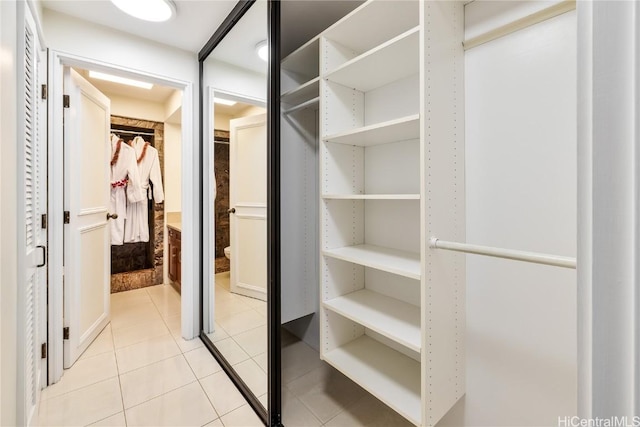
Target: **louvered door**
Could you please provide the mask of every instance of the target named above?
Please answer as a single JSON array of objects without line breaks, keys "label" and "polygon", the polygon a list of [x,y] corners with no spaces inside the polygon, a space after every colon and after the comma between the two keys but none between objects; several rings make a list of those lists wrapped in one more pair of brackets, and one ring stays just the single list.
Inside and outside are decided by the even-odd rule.
[{"label": "louvered door", "polygon": [[46,75],[46,59],[38,41],[36,26],[28,8],[24,7],[24,32],[20,41],[23,59],[20,76],[22,83],[18,88],[20,107],[19,111],[24,114],[19,133],[19,144],[22,160],[21,164],[22,212],[21,218],[24,222],[24,235],[20,242],[24,250],[24,258],[22,271],[24,275],[19,287],[19,305],[22,311],[19,317],[20,341],[18,387],[24,389],[19,395],[19,415],[27,425],[31,424],[36,416],[40,393],[46,377],[46,360],[43,356],[43,345],[46,341],[46,233],[42,215],[46,213],[46,104],[41,95],[41,87]]}]

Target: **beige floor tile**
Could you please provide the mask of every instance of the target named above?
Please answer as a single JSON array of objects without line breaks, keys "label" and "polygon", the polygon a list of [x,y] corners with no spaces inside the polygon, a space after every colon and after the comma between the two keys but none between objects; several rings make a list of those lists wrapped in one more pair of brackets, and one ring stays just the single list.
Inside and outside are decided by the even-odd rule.
[{"label": "beige floor tile", "polygon": [[266,325],[266,319],[254,310],[250,309],[250,310],[242,312],[225,317],[216,317],[217,323],[231,336],[233,336],[261,326]]},{"label": "beige floor tile", "polygon": [[220,416],[228,413],[235,409],[247,404],[247,402],[224,372],[221,371],[200,380],[200,382],[216,411]]},{"label": "beige floor tile", "polygon": [[85,352],[81,355],[80,359],[84,359],[95,356],[100,354],[109,352],[113,352],[114,349],[113,338],[110,324],[108,324],[98,336],[90,345]]},{"label": "beige floor tile", "polygon": [[258,308],[265,308],[266,310],[267,302],[256,298],[252,298],[243,296],[239,296],[241,297],[243,302],[244,302],[250,306],[255,309]]},{"label": "beige floor tile", "polygon": [[266,409],[268,405],[268,394],[266,393],[261,396],[259,396],[258,400],[259,400],[263,407]]},{"label": "beige floor tile", "polygon": [[171,335],[168,334],[163,336],[154,338],[129,346],[121,348],[116,350],[116,355],[120,374],[122,374],[158,361],[182,354],[180,349]]},{"label": "beige floor tile", "polygon": [[216,323],[215,324],[215,331],[207,334],[210,340],[214,343],[223,339],[229,338],[229,336],[226,332],[221,326]]},{"label": "beige floor tile", "polygon": [[95,423],[90,425],[96,427],[126,427],[127,425],[125,419],[124,411],[117,414],[99,421]]},{"label": "beige floor tile", "polygon": [[49,399],[105,380],[110,378],[117,377],[118,373],[116,362],[115,354],[112,352],[78,360],[70,369],[64,370],[63,375],[59,382],[47,387],[42,394],[42,399]]},{"label": "beige floor tile", "polygon": [[268,371],[268,356],[266,352],[261,354],[254,357],[252,358],[265,373]]},{"label": "beige floor tile", "polygon": [[163,317],[167,317],[182,313],[181,312],[181,303],[179,295],[177,297],[170,294],[165,294],[165,295],[154,297],[152,299],[158,310]]},{"label": "beige floor tile", "polygon": [[217,322],[224,318],[237,314],[245,312],[252,310],[250,306],[237,298],[233,298],[233,295],[223,299],[217,296],[215,304],[215,318]]},{"label": "beige floor tile", "polygon": [[205,427],[209,426],[210,427],[224,427],[224,426],[219,418],[207,424],[206,425]]},{"label": "beige floor tile", "polygon": [[217,372],[222,369],[208,349],[204,347],[200,347],[200,348],[184,353],[185,358],[189,364],[197,378],[202,378]]},{"label": "beige floor tile", "polygon": [[126,409],[127,426],[201,426],[217,419],[217,415],[202,388],[197,381],[134,407]]},{"label": "beige floor tile", "polygon": [[221,417],[223,423],[225,427],[263,427],[264,425],[261,420],[256,414],[252,408],[247,404]]},{"label": "beige floor tile", "polygon": [[233,336],[233,338],[248,355],[253,356],[267,352],[268,335],[267,326],[266,325],[238,334]]},{"label": "beige floor tile", "polygon": [[255,307],[253,308],[257,313],[266,318],[268,314],[266,305],[265,305],[261,307]]},{"label": "beige floor tile", "polygon": [[181,337],[181,314],[175,314],[177,315],[168,316],[163,319],[171,333],[175,337]]},{"label": "beige floor tile", "polygon": [[342,412],[325,424],[326,426],[335,427],[357,426],[378,427],[409,427],[414,425],[408,421],[371,395],[367,394],[359,400],[359,401]]},{"label": "beige floor tile", "polygon": [[339,372],[328,365],[324,364],[322,366],[287,384],[288,390],[294,395],[323,423],[327,422],[349,406],[363,397],[366,393],[363,389]]},{"label": "beige floor tile", "polygon": [[318,352],[302,341],[298,341],[283,347],[281,352],[282,356],[282,380],[285,385],[295,379],[321,366],[322,364],[319,358]]},{"label": "beige floor tile", "polygon": [[216,342],[216,347],[225,358],[232,366],[243,361],[249,359],[249,357],[235,341],[231,337],[223,340]]},{"label": "beige floor tile", "polygon": [[111,379],[97,383],[75,391],[53,398],[41,401],[39,416],[39,424],[43,426],[66,426],[87,425],[97,421],[102,420],[123,410],[118,378]]},{"label": "beige floor tile", "polygon": [[121,375],[122,395],[126,409],[129,408],[176,389],[195,381],[196,379],[190,367],[182,355],[163,360],[125,374]]},{"label": "beige floor tile", "polygon": [[142,342],[154,338],[168,334],[169,330],[163,320],[159,318],[155,318],[154,320],[143,322],[130,326],[117,329],[113,332],[113,339],[116,350],[117,349]]},{"label": "beige floor tile", "polygon": [[121,308],[127,306],[137,305],[141,302],[149,301],[150,298],[145,288],[128,291],[115,293],[111,294],[111,306],[112,310]]},{"label": "beige floor tile", "polygon": [[216,286],[219,286],[227,291],[229,291],[230,287],[230,271],[226,271],[228,272],[219,273],[215,275],[215,280]]},{"label": "beige floor tile", "polygon": [[186,340],[180,337],[174,337],[175,340],[181,351],[184,353],[203,347],[204,345],[199,337],[196,337],[190,340]]},{"label": "beige floor tile", "polygon": [[133,326],[140,323],[152,321],[158,319],[162,319],[158,310],[150,299],[149,302],[139,306],[131,307],[120,313],[112,313],[112,319],[111,321],[112,331],[122,328]]},{"label": "beige floor tile", "polygon": [[267,392],[267,375],[252,358],[232,366],[245,383],[256,396],[260,396]]},{"label": "beige floor tile", "polygon": [[282,395],[282,419],[287,426],[308,427],[315,427],[323,425],[305,405],[296,398],[292,393],[285,389],[284,388]]}]

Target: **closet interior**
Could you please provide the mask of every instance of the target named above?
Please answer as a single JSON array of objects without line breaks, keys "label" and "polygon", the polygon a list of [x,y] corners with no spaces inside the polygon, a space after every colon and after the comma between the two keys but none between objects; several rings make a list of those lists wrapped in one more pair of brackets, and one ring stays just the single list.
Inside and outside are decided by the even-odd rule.
[{"label": "closet interior", "polygon": [[[482,118],[476,107],[492,100],[471,93],[472,104],[466,102],[465,82],[486,78],[483,70],[466,66],[465,39],[478,46],[519,30],[543,22],[573,9],[568,7],[539,19],[548,5],[505,4],[501,7],[453,1],[391,1],[369,0],[286,54],[281,60],[282,240],[282,320],[288,323],[290,312],[313,308],[314,314],[283,325],[283,383],[287,384],[287,354],[292,339],[300,339],[318,352],[318,357],[413,425],[436,425],[466,392],[467,259],[464,254],[430,248],[430,237],[435,236],[455,242],[467,242],[467,225],[472,224],[475,235],[477,220],[468,220],[466,185],[465,114]],[[516,42],[537,61],[548,60],[525,34]],[[563,139],[563,129],[550,128],[548,143],[571,147],[573,139]],[[489,158],[474,156],[473,163],[503,169],[504,157]],[[540,251],[571,254],[572,248],[553,243]],[[537,224],[541,218],[525,212],[516,220]],[[494,136],[494,142],[519,137],[517,132]],[[560,173],[558,183],[571,185],[571,175]],[[508,29],[511,22],[529,18],[529,24]],[[488,142],[472,134],[474,146]],[[503,221],[503,228],[513,227],[515,218]],[[491,81],[493,90],[500,91],[502,82]],[[521,101],[524,105],[537,94],[526,94]],[[530,241],[524,239],[511,245],[521,248]],[[571,278],[559,272],[559,277],[571,284]],[[497,119],[486,116],[487,124]],[[540,78],[532,71],[530,79]]]}]

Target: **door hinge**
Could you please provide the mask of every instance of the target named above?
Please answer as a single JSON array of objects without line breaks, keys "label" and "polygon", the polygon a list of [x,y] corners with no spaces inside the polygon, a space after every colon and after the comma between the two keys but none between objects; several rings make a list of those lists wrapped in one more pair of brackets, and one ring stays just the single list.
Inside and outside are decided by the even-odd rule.
[{"label": "door hinge", "polygon": [[46,343],[42,343],[41,348],[41,357],[42,359],[46,359],[47,357],[47,345]]},{"label": "door hinge", "polygon": [[47,225],[48,225],[47,221],[48,219],[47,214],[42,214],[41,217],[41,228],[43,229],[47,229]]},{"label": "door hinge", "polygon": [[46,84],[42,84],[41,87],[41,99],[46,100],[47,98],[47,86]]},{"label": "door hinge", "polygon": [[64,327],[63,330],[63,338],[64,340],[68,340],[69,338],[69,327]]},{"label": "door hinge", "polygon": [[70,222],[70,212],[68,211],[64,211],[63,218],[63,223],[65,224],[69,224]]},{"label": "door hinge", "polygon": [[69,95],[63,95],[63,108],[69,108],[70,106],[70,100]]}]

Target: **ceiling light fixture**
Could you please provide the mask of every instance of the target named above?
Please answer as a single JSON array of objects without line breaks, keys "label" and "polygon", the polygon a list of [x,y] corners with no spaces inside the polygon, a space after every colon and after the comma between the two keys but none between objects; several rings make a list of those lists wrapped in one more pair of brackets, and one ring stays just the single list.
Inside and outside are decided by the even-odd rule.
[{"label": "ceiling light fixture", "polygon": [[257,44],[256,44],[255,48],[258,56],[264,61],[268,61],[268,53],[269,53],[267,41],[265,39]]},{"label": "ceiling light fixture", "polygon": [[176,7],[172,0],[110,0],[114,5],[124,12],[136,18],[147,21],[156,22],[161,22],[169,20],[176,15]]},{"label": "ceiling light fixture", "polygon": [[216,97],[214,97],[214,103],[215,103],[228,106],[232,106],[236,104],[238,102],[230,100]]},{"label": "ceiling light fixture", "polygon": [[133,86],[145,89],[151,89],[153,86],[153,84],[136,80],[121,77],[103,73],[94,71],[89,71],[89,77],[92,78],[98,79],[126,85]]}]

